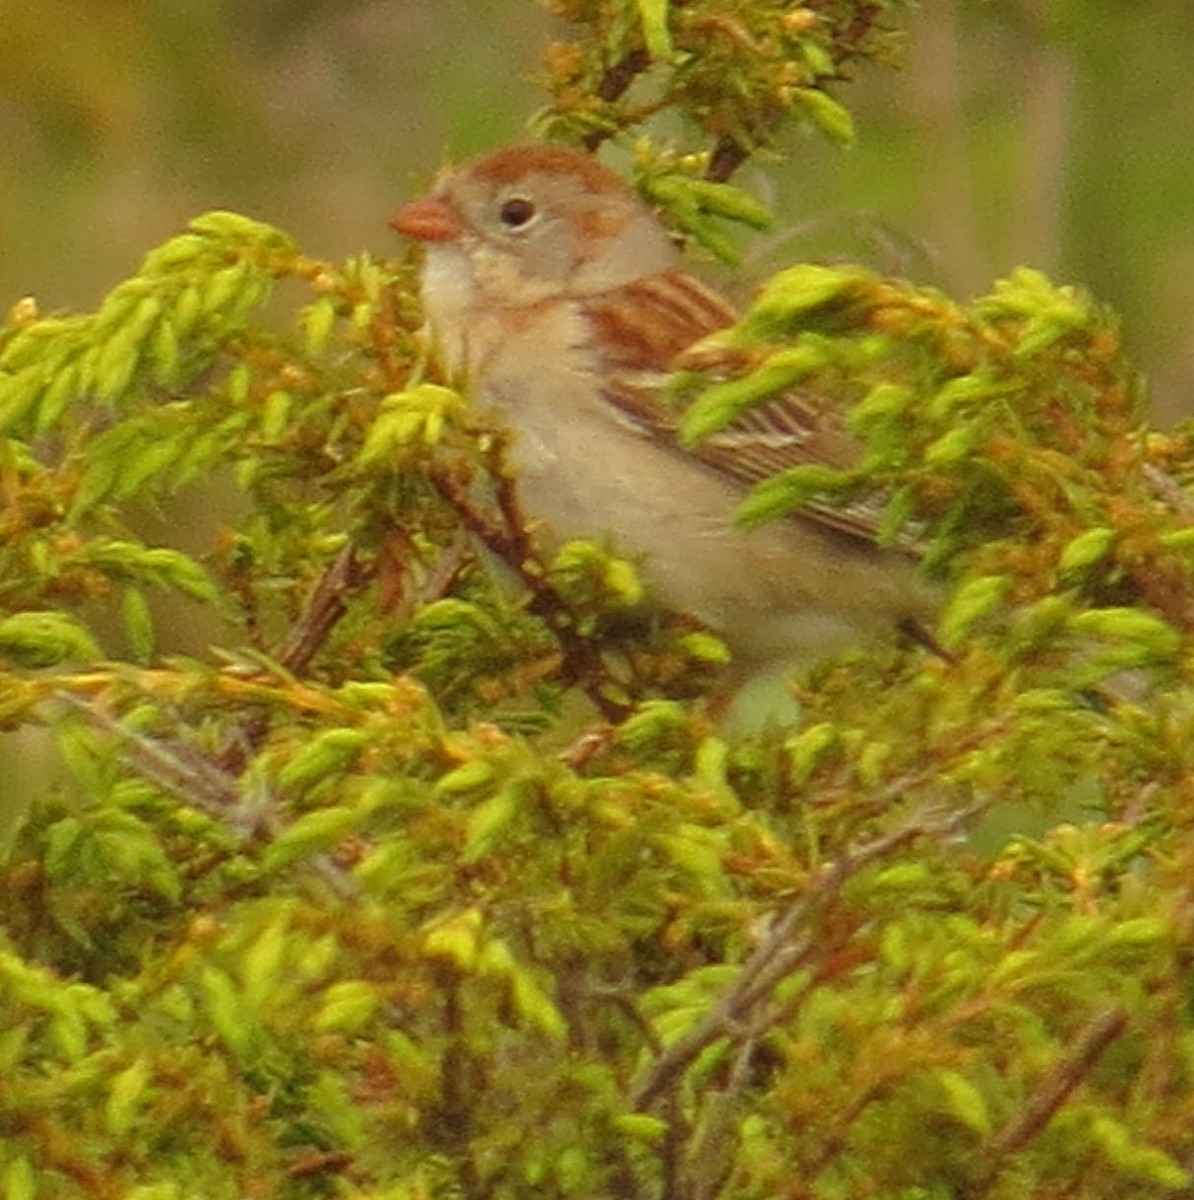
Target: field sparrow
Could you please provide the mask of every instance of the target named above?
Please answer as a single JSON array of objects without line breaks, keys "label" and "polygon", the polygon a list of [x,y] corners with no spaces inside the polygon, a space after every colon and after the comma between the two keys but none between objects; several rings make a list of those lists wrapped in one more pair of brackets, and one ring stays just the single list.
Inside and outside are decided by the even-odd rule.
[{"label": "field sparrow", "polygon": [[390,222],[397,231],[426,244],[421,291],[430,329],[446,369],[466,379],[476,400],[493,408],[514,433],[512,462],[520,502],[548,539],[598,538],[638,564],[650,594],[664,605],[695,615],[726,640],[741,672],[800,663],[926,613],[926,594],[906,553],[879,548],[843,516],[808,511],[749,532],[735,527],[734,512],[751,482],[803,461],[849,465],[858,451],[835,413],[816,411],[806,398],[784,397],[753,411],[694,451],[675,440],[676,413],[660,392],[671,363],[697,340],[736,321],[736,314],[722,298],[676,266],[676,250],[664,227],[618,176],[582,154],[551,146],[516,144],[444,173],[429,196],[405,205]]}]

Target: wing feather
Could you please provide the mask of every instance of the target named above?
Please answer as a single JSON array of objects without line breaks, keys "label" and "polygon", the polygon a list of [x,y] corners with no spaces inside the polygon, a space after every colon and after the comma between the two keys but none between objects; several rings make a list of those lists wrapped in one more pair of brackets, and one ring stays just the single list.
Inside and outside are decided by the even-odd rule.
[{"label": "wing feather", "polygon": [[[746,490],[763,479],[802,464],[817,463],[847,470],[858,462],[862,448],[847,428],[841,412],[809,392],[794,388],[740,415],[735,421],[691,450],[681,450],[676,441],[680,413],[666,399],[664,385],[677,360],[699,340],[733,324],[739,315],[723,298],[686,273],[674,271],[636,281],[615,291],[588,298],[584,306],[595,334],[591,347],[600,349],[602,372],[608,380],[607,398],[633,427],[676,448],[676,452],[689,454]],[[814,503],[805,504],[792,519],[811,521],[855,538],[874,542],[882,510],[882,498],[869,497],[840,507]]]}]

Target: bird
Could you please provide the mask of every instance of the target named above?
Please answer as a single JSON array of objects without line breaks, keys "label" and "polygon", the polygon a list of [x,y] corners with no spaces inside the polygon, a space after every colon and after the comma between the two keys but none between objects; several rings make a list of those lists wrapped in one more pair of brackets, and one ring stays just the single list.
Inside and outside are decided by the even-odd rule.
[{"label": "bird", "polygon": [[837,409],[804,393],[786,393],[747,413],[697,447],[684,445],[666,385],[675,366],[701,340],[736,323],[739,314],[720,294],[680,265],[679,248],[661,221],[620,175],[582,152],[550,144],[513,144],[441,171],[429,193],[402,206],[389,223],[398,233],[423,245],[421,295],[426,324],[443,368],[512,435],[510,462],[517,494],[539,544],[549,549],[573,538],[596,539],[635,563],[653,604],[694,616],[727,644],[738,680],[762,671],[792,671],[847,646],[891,635],[894,627],[925,627],[936,602],[906,549],[877,544],[875,517],[809,506],[759,528],[743,529],[734,516],[751,484],[777,471],[811,461],[849,469],[862,452]]}]

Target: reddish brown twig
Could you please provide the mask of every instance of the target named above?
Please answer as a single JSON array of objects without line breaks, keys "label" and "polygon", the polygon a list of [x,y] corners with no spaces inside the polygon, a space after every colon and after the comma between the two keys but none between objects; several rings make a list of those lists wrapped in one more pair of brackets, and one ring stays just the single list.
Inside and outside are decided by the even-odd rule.
[{"label": "reddish brown twig", "polygon": [[292,630],[278,657],[279,665],[292,674],[303,675],[335,626],[347,611],[348,598],[367,584],[372,577],[373,568],[360,560],[354,547],[350,542],[321,576],[301,618]]},{"label": "reddish brown twig", "polygon": [[1063,1058],[1051,1068],[1021,1106],[1016,1116],[991,1137],[985,1156],[989,1169],[980,1186],[990,1189],[1007,1158],[1026,1147],[1045,1127],[1081,1082],[1088,1077],[1100,1056],[1125,1031],[1129,1017],[1121,1007],[1113,1006],[1098,1014],[1081,1029]]},{"label": "reddish brown twig", "polygon": [[706,179],[713,182],[726,182],[748,158],[748,151],[740,142],[730,136],[721,136],[715,145],[704,173]]}]

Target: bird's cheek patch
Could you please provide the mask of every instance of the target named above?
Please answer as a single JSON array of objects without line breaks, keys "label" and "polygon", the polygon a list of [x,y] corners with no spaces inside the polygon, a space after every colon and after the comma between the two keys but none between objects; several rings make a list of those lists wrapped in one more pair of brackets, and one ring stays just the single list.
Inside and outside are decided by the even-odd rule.
[{"label": "bird's cheek patch", "polygon": [[627,226],[627,220],[623,214],[615,214],[594,206],[580,211],[576,214],[576,224],[578,235],[582,245],[586,244],[598,249],[601,243],[619,236],[624,232]]}]

